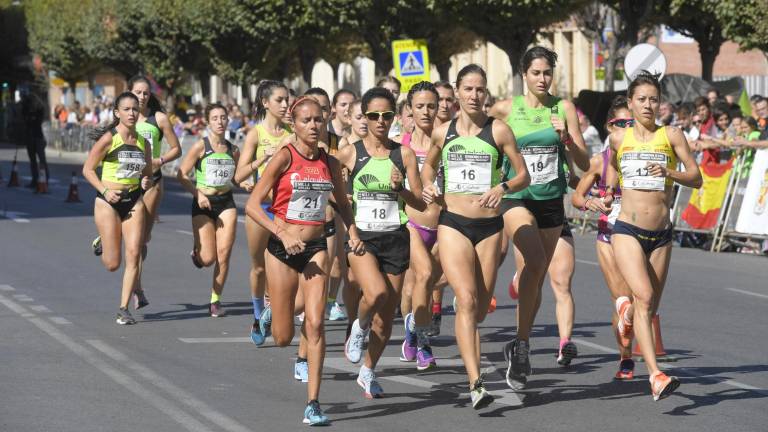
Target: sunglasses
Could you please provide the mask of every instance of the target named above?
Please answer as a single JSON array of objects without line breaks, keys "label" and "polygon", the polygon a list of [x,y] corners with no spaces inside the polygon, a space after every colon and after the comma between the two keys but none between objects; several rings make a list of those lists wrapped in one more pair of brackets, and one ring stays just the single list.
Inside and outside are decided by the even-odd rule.
[{"label": "sunglasses", "polygon": [[615,119],[610,119],[608,122],[609,125],[621,128],[631,127],[634,123],[634,119],[622,118],[613,118]]},{"label": "sunglasses", "polygon": [[395,116],[395,112],[391,111],[386,111],[380,112],[374,111],[370,111],[365,113],[366,118],[371,121],[377,121],[383,118],[384,121],[389,121],[393,120]]}]

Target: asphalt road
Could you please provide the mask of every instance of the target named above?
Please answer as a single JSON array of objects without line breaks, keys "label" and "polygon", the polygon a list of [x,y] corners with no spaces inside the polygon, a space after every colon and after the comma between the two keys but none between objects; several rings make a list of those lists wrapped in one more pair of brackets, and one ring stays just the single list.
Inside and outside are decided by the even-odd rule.
[{"label": "asphalt road", "polygon": [[[29,189],[0,187],[0,403],[0,431],[282,431],[303,428],[301,421],[306,395],[304,385],[292,379],[296,348],[255,347],[247,336],[252,321],[247,279],[248,253],[241,223],[223,301],[230,315],[217,320],[206,316],[212,270],[196,270],[187,258],[191,243],[190,199],[173,179],[166,179],[167,192],[151,242],[143,280],[151,305],[136,315],[139,325],[124,327],[114,324],[122,272],[108,273],[89,249],[96,230],[92,221],[94,191],[80,178],[81,204],[64,204],[71,171],[80,171],[81,155],[51,155],[52,181],[48,195],[34,195]],[[344,323],[327,323],[328,349],[320,402],[338,431],[564,430],[573,431],[723,430],[728,431],[768,431],[768,368],[765,332],[768,326],[768,258],[675,248],[661,309],[663,338],[667,351],[677,358],[663,366],[683,379],[679,392],[664,401],[652,402],[644,366],[639,362],[634,382],[613,382],[617,359],[610,325],[611,301],[596,263],[593,232],[576,236],[577,263],[573,286],[577,310],[574,337],[580,353],[569,369],[559,368],[554,360],[557,339],[552,292],[547,283],[532,342],[534,373],[526,390],[514,393],[504,385],[502,345],[514,335],[514,303],[505,292],[514,268],[510,262],[501,269],[497,288],[498,308],[482,327],[484,363],[496,403],[476,413],[469,404],[463,369],[453,337],[453,315],[445,311],[442,335],[433,342],[439,368],[424,374],[397,360],[403,332],[400,319],[377,372],[387,397],[366,401],[355,381],[357,369],[343,358]],[[0,171],[7,182],[13,148],[0,145]],[[22,182],[28,182],[28,164],[21,163]],[[235,195],[241,215],[246,194]]]}]

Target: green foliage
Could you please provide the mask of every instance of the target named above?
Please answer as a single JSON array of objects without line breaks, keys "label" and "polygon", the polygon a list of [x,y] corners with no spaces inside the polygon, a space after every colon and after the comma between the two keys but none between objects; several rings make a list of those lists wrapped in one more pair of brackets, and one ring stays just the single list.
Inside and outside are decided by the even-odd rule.
[{"label": "green foliage", "polygon": [[663,4],[658,10],[663,22],[671,28],[694,39],[699,45],[702,67],[702,78],[708,81],[712,80],[714,62],[722,45],[726,40],[721,19],[718,13],[720,3],[742,3],[742,0],[672,0],[667,4]]},{"label": "green foliage", "polygon": [[764,0],[741,0],[739,1],[724,1],[718,2],[716,10],[725,33],[728,38],[739,44],[743,50],[758,49],[764,52],[768,53],[768,20],[765,19],[765,14],[768,9],[768,3]]},{"label": "green foliage", "polygon": [[13,6],[9,0],[1,0],[0,5],[0,82],[18,82],[32,79],[30,56],[25,25],[24,12],[20,6]]}]

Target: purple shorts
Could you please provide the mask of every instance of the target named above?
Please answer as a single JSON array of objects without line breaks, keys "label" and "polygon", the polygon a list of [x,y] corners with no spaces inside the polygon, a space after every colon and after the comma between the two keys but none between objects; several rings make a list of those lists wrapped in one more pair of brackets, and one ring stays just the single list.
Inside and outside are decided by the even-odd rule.
[{"label": "purple shorts", "polygon": [[421,238],[427,249],[431,251],[432,247],[436,244],[437,240],[437,229],[425,227],[421,225],[415,223],[409,220],[407,223],[407,225],[415,229],[419,234]]}]

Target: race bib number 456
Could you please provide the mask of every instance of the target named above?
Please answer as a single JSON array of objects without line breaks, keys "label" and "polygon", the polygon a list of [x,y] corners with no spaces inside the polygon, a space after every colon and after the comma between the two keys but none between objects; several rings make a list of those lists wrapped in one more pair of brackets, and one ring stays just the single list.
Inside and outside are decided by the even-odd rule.
[{"label": "race bib number 456", "polygon": [[650,175],[648,171],[648,163],[655,163],[666,166],[669,157],[663,153],[637,152],[629,152],[622,155],[620,163],[622,179],[622,187],[626,189],[651,190],[663,191],[665,187],[665,178]]}]

